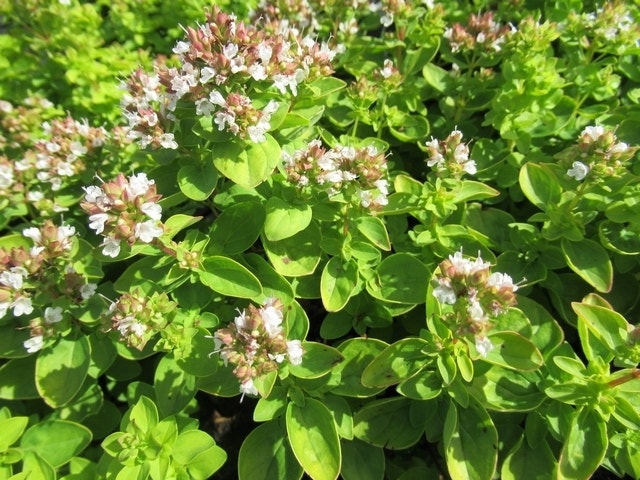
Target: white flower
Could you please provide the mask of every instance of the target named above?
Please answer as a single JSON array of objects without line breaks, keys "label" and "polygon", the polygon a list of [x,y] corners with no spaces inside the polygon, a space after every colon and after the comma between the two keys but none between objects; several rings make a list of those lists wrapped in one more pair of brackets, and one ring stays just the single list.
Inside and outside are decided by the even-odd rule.
[{"label": "white flower", "polygon": [[27,275],[23,275],[22,268],[20,267],[15,267],[8,271],[2,272],[0,275],[0,284],[10,287],[15,290],[20,290],[23,285],[23,281],[26,276]]},{"label": "white flower", "polygon": [[493,272],[487,280],[487,286],[492,287],[499,289],[504,288],[502,287],[511,288],[514,292],[518,289],[517,285],[513,284],[512,278],[507,274],[502,273],[498,272]]},{"label": "white flower", "polygon": [[94,295],[97,288],[97,284],[91,283],[87,283],[80,288],[80,294],[83,300],[86,300]]},{"label": "white flower", "polygon": [[15,316],[26,315],[31,314],[33,310],[33,305],[32,307],[31,299],[27,297],[18,297],[11,305],[13,308],[13,312]]},{"label": "white flower", "polygon": [[488,353],[494,349],[494,346],[487,336],[482,338],[476,338],[475,345],[476,349],[481,356],[485,358],[487,357]]},{"label": "white flower", "polygon": [[254,384],[253,380],[250,378],[241,383],[240,386],[240,392],[242,393],[242,397],[240,398],[243,398],[245,394],[252,395],[258,395],[258,391]]},{"label": "white flower", "polygon": [[69,147],[71,152],[72,153],[77,156],[82,156],[87,153],[88,149],[83,144],[78,141],[75,141],[71,143]]},{"label": "white flower", "polygon": [[145,243],[149,243],[153,241],[154,238],[160,237],[163,233],[163,229],[157,225],[154,220],[148,220],[143,222],[136,225],[134,230],[135,236]]},{"label": "white flower", "polygon": [[589,143],[593,143],[597,141],[601,136],[605,134],[605,129],[601,126],[588,126],[581,132],[580,137],[587,137],[583,140],[589,140],[588,144]]},{"label": "white flower", "polygon": [[190,47],[190,43],[185,41],[178,41],[176,45],[173,49],[172,51],[177,54],[181,54],[186,53],[189,51]]},{"label": "white flower", "polygon": [[394,17],[393,13],[389,12],[383,14],[380,19],[380,23],[385,27],[388,27],[392,25],[394,21]]},{"label": "white flower", "polygon": [[32,337],[27,340],[23,342],[23,345],[26,349],[28,353],[33,353],[37,352],[42,349],[44,343],[44,339],[42,335],[38,335],[33,337]]},{"label": "white flower", "polygon": [[454,290],[448,286],[441,284],[435,288],[432,293],[435,298],[437,299],[440,304],[448,304],[452,305],[456,303],[457,297]]},{"label": "white flower", "polygon": [[62,307],[46,307],[44,314],[44,319],[45,323],[49,324],[49,325],[60,322],[62,319]]},{"label": "white flower", "polygon": [[103,248],[102,253],[106,256],[113,258],[117,257],[120,252],[120,244],[121,240],[108,237],[104,239],[102,244]]},{"label": "white flower", "polygon": [[302,361],[302,357],[304,353],[304,348],[303,350],[302,344],[300,340],[292,340],[287,342],[287,353],[289,358],[289,362],[293,365],[300,365]]},{"label": "white flower", "polygon": [[264,322],[265,329],[267,333],[270,337],[275,337],[283,331],[281,326],[283,318],[282,312],[277,308],[270,305],[260,310],[261,316]]},{"label": "white flower", "polygon": [[26,229],[22,232],[25,237],[32,239],[34,243],[38,244],[42,243],[42,237],[40,229],[36,227],[31,227]]},{"label": "white flower", "polygon": [[467,173],[471,175],[475,175],[477,172],[477,166],[475,161],[473,160],[469,160],[463,163],[463,170]]},{"label": "white flower", "polygon": [[216,74],[216,70],[208,66],[206,66],[201,69],[200,76],[200,83],[204,84],[210,81]]},{"label": "white flower", "polygon": [[467,310],[473,321],[481,322],[486,321],[486,316],[480,304],[476,299],[471,300]]},{"label": "white flower", "polygon": [[145,325],[137,321],[134,317],[128,316],[121,320],[120,321],[117,328],[121,335],[124,337],[130,334],[133,334],[141,339],[146,329]]},{"label": "white flower", "polygon": [[579,161],[576,161],[572,163],[572,168],[567,171],[567,175],[573,178],[578,181],[582,180],[586,177],[590,170],[589,166]]},{"label": "white flower", "polygon": [[176,141],[173,133],[163,133],[159,138],[160,145],[164,148],[169,149],[177,149],[178,145]]},{"label": "white flower", "polygon": [[89,228],[94,229],[97,235],[103,232],[106,223],[108,219],[108,215],[105,213],[100,213],[89,216],[90,223],[89,224]]},{"label": "white flower", "polygon": [[238,311],[239,315],[234,318],[234,322],[236,326],[239,331],[246,329],[246,315],[244,310],[242,311]]},{"label": "white flower", "polygon": [[214,104],[210,102],[207,98],[201,98],[195,102],[196,108],[196,114],[198,115],[210,117],[213,112],[215,108]]},{"label": "white flower", "polygon": [[152,185],[156,182],[153,180],[148,180],[146,173],[138,173],[138,174],[130,176],[128,180],[128,185],[126,189],[130,196],[134,198],[145,194],[151,185]]},{"label": "white flower", "polygon": [[14,178],[12,167],[8,165],[0,165],[0,188],[9,188],[13,184]]},{"label": "white flower", "polygon": [[160,220],[162,213],[162,207],[158,204],[154,202],[145,202],[140,207],[141,211],[151,218],[153,220]]},{"label": "white flower", "polygon": [[0,302],[0,318],[3,318],[6,314],[10,306],[9,302]]},{"label": "white flower", "polygon": [[490,264],[488,262],[484,262],[479,255],[476,260],[465,259],[462,255],[462,251],[457,251],[454,255],[450,255],[449,258],[455,270],[456,274],[460,275],[467,276],[471,275],[477,272],[481,271],[490,267]]},{"label": "white flower", "polygon": [[83,187],[83,189],[86,193],[85,196],[85,200],[89,203],[95,203],[95,204],[99,203],[102,198],[105,197],[105,194],[101,187],[95,186],[90,186],[88,187]]}]

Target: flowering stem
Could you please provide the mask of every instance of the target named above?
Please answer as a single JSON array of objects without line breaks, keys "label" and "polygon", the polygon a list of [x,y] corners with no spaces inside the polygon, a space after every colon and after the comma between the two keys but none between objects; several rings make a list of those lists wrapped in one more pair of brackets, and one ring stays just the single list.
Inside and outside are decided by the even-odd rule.
[{"label": "flowering stem", "polygon": [[634,368],[630,373],[620,378],[610,381],[607,385],[612,388],[619,386],[629,381],[636,379],[640,379],[640,369]]}]

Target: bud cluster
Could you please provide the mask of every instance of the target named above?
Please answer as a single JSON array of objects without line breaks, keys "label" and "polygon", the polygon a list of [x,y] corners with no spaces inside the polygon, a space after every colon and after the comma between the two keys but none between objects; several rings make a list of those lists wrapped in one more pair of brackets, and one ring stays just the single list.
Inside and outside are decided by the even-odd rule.
[{"label": "bud cluster", "polygon": [[491,273],[489,263],[483,261],[479,254],[475,260],[464,258],[460,250],[439,264],[440,273],[436,277],[433,295],[441,305],[453,305],[453,311],[446,314],[445,318],[451,322],[450,327],[458,337],[470,336],[474,338],[477,351],[484,357],[494,348],[486,334],[491,327],[491,319],[503,313],[507,308],[516,304],[515,292],[518,287],[512,281],[509,275],[497,272]]},{"label": "bud cluster", "polygon": [[29,324],[30,332],[30,338],[22,343],[28,353],[34,353],[42,349],[47,338],[52,338],[56,336],[57,332],[56,326],[63,320],[62,307],[46,307],[43,316],[32,319]]},{"label": "bud cluster", "polygon": [[82,209],[89,214],[89,227],[104,237],[102,244],[104,255],[116,258],[120,252],[122,239],[131,246],[140,241],[144,243],[150,243],[163,234],[163,229],[161,221],[162,207],[157,203],[162,196],[157,194],[154,180],[149,180],[144,172],[126,178],[123,174],[119,174],[115,180],[104,183],[100,186],[90,186],[84,188],[86,194],[84,200],[81,204]]},{"label": "bud cluster", "polygon": [[[122,127],[116,127],[109,133],[102,127],[91,127],[86,120],[78,121],[69,116],[48,121],[42,121],[46,116],[42,108],[13,107],[9,102],[0,102],[0,125],[7,136],[0,138],[0,152],[4,151],[7,155],[0,155],[0,198],[4,197],[13,203],[22,202],[35,206],[42,216],[68,210],[52,194],[77,182],[83,172],[96,169],[107,145],[122,149],[128,142],[122,132]],[[38,133],[36,139],[32,132]]]},{"label": "bud cluster", "polygon": [[266,374],[277,370],[279,366],[286,358],[291,365],[298,365],[302,362],[303,348],[300,340],[287,340],[282,324],[283,320],[283,309],[280,300],[273,298],[269,298],[264,301],[263,306],[259,308],[252,305],[242,311],[228,327],[219,329],[214,333],[215,350],[225,362],[235,365],[234,372],[240,382],[240,391],[244,394],[258,395],[258,391],[254,383],[254,379]]},{"label": "bud cluster", "polygon": [[175,119],[175,113],[178,103],[194,105],[198,116],[213,117],[218,129],[258,143],[265,140],[264,133],[270,128],[269,121],[278,106],[275,101],[270,102],[260,111],[245,93],[253,83],[261,89],[273,88],[283,95],[289,92],[296,96],[300,83],[333,73],[331,62],[336,53],[325,43],[319,43],[310,36],[303,36],[300,31],[286,22],[263,18],[263,28],[236,21],[235,16],[226,14],[215,7],[207,15],[207,22],[197,28],[186,28],[186,39],[178,42],[173,51],[179,58],[179,67],[158,66],[154,75],[149,75],[139,70],[132,75],[124,86],[128,92],[122,100],[122,108],[131,128],[132,135],[142,147],[178,148],[172,134],[166,132],[166,123]]},{"label": "bud cluster", "polygon": [[631,147],[623,142],[618,142],[617,138],[613,131],[606,130],[601,126],[588,126],[579,134],[578,144],[567,149],[556,156],[565,164],[572,166],[567,171],[567,175],[580,182],[588,177],[593,182],[603,181],[609,177],[624,175],[627,171],[626,164],[631,160],[637,151],[637,147]]},{"label": "bud cluster", "polygon": [[515,31],[515,27],[509,25],[503,26],[499,23],[494,21],[494,16],[492,12],[487,12],[480,15],[471,14],[467,26],[456,23],[451,27],[446,29],[443,35],[449,42],[452,53],[460,51],[472,51],[499,52],[508,35]]},{"label": "bud cluster", "polygon": [[561,29],[573,33],[581,42],[581,46],[592,51],[606,51],[618,55],[623,55],[629,50],[635,51],[640,41],[640,28],[637,21],[632,15],[625,1],[606,1],[594,12],[579,14],[572,13],[561,25]]},{"label": "bud cluster", "polygon": [[308,144],[306,149],[296,151],[291,155],[283,153],[284,166],[288,181],[301,188],[314,187],[318,186],[327,191],[331,198],[341,194],[344,199],[355,199],[361,207],[375,210],[387,204],[388,182],[386,178],[387,164],[385,155],[372,146],[360,148],[339,145],[327,150],[318,139]]},{"label": "bud cluster", "polygon": [[131,293],[124,293],[116,302],[112,303],[106,315],[110,330],[118,331],[122,340],[130,346],[142,351],[148,342],[157,332],[164,330],[171,321],[177,306],[174,302],[170,301],[166,293],[155,293],[151,296],[145,295],[138,290]]},{"label": "bud cluster", "polygon": [[32,297],[39,292],[46,292],[53,298],[63,295],[78,303],[92,296],[96,288],[96,284],[86,283],[83,276],[74,271],[69,262],[74,242],[75,228],[68,225],[57,226],[47,219],[42,227],[31,227],[24,230],[23,235],[33,241],[34,245],[30,250],[20,247],[15,247],[9,250],[0,247],[0,319],[11,309],[15,317],[32,314],[33,310]]},{"label": "bud cluster", "polygon": [[473,175],[477,172],[476,162],[469,158],[470,153],[468,144],[462,143],[462,131],[454,130],[443,140],[432,139],[426,143],[427,151],[429,157],[426,162],[428,166],[434,169],[438,176],[446,177],[461,178],[465,173]]}]

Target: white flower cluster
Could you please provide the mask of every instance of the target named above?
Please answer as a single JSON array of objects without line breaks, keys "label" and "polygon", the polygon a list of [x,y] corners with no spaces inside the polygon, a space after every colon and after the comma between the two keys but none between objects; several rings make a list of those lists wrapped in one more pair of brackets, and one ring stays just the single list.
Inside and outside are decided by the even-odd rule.
[{"label": "white flower cluster", "polygon": [[324,148],[319,140],[314,140],[308,144],[306,149],[297,150],[292,154],[283,153],[284,167],[289,181],[301,188],[318,186],[326,190],[330,197],[341,194],[346,198],[355,198],[363,208],[375,209],[388,204],[388,181],[386,177],[386,157],[373,146],[358,148],[340,145],[328,150]]},{"label": "white flower cluster", "polygon": [[572,160],[571,168],[566,171],[568,176],[578,181],[585,180],[592,170],[596,171],[598,176],[610,176],[620,172],[624,162],[630,158],[635,151],[626,143],[618,141],[614,133],[601,126],[587,126],[580,134],[578,140],[578,146],[568,151],[574,154],[572,158],[579,158],[579,160]]},{"label": "white flower cluster", "polygon": [[161,196],[156,193],[155,182],[147,178],[146,174],[140,173],[127,178],[120,173],[115,180],[105,183],[101,186],[90,186],[84,188],[86,194],[81,206],[89,215],[89,227],[105,237],[101,245],[103,254],[115,258],[120,252],[122,239],[132,246],[138,241],[149,243],[163,234],[161,222],[162,209],[158,202]]},{"label": "white flower cluster", "polygon": [[428,166],[432,168],[440,175],[449,175],[458,178],[465,173],[472,175],[477,174],[477,166],[475,161],[469,158],[470,152],[468,144],[462,142],[463,133],[458,130],[454,130],[442,141],[433,138],[426,143],[427,153],[430,155],[426,162]]},{"label": "white flower cluster", "polygon": [[476,349],[481,356],[486,357],[493,347],[486,333],[491,327],[490,319],[503,312],[506,308],[515,304],[515,297],[514,292],[519,288],[513,282],[509,275],[498,272],[490,273],[490,264],[482,260],[480,253],[476,259],[463,258],[462,252],[458,251],[440,264],[440,274],[435,278],[436,285],[432,293],[441,305],[453,305],[453,311],[448,315],[448,319],[453,322],[450,326],[456,335],[464,336],[469,333],[473,334]]},{"label": "white flower cluster", "polygon": [[300,340],[287,340],[284,335],[282,305],[278,299],[268,298],[264,302],[262,307],[257,308],[252,305],[239,313],[228,327],[217,330],[213,337],[215,345],[214,353],[219,353],[225,364],[230,363],[236,365],[234,372],[240,382],[240,390],[242,394],[258,395],[258,391],[254,383],[255,378],[278,369],[278,365],[283,363],[285,359],[292,365],[299,365],[302,361],[304,350]]}]

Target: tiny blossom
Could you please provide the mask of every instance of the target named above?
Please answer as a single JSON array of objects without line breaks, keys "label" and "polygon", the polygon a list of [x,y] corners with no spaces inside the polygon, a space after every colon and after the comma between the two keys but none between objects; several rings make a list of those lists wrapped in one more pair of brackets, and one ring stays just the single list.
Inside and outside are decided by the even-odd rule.
[{"label": "tiny blossom", "polygon": [[44,345],[44,339],[43,335],[36,335],[23,342],[23,344],[28,354],[29,353],[34,353],[40,351]]},{"label": "tiny blossom", "polygon": [[300,365],[302,361],[302,357],[304,352],[301,341],[299,340],[292,340],[287,342],[287,353],[289,360],[292,365]]},{"label": "tiny blossom", "polygon": [[479,354],[484,358],[488,357],[489,352],[495,348],[490,339],[486,337],[477,338],[475,342],[475,347]]},{"label": "tiny blossom", "polygon": [[106,256],[113,258],[117,257],[119,254],[121,249],[120,245],[121,241],[120,239],[109,238],[105,238],[101,245],[103,247],[102,253]]},{"label": "tiny blossom", "polygon": [[13,308],[13,312],[15,316],[28,315],[33,312],[33,306],[30,298],[26,297],[19,297],[12,302],[11,307]]},{"label": "tiny blossom", "polygon": [[97,289],[97,284],[91,283],[86,283],[88,284],[83,285],[80,290],[80,294],[83,300],[86,300],[92,297],[95,293]]},{"label": "tiny blossom", "polygon": [[44,320],[46,324],[53,324],[62,321],[62,307],[46,307],[44,314]]}]

